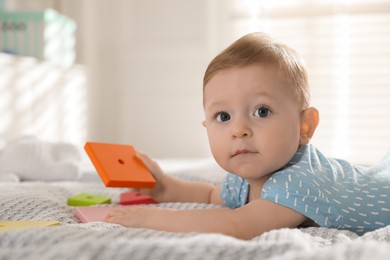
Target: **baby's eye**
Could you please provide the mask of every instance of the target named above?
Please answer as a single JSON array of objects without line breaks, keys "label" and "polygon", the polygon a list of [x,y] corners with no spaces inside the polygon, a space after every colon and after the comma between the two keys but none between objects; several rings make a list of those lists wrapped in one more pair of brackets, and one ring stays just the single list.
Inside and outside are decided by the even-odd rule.
[{"label": "baby's eye", "polygon": [[214,118],[219,122],[224,122],[230,120],[230,115],[228,113],[224,112],[219,112],[215,114]]},{"label": "baby's eye", "polygon": [[255,116],[264,118],[269,116],[271,112],[271,110],[265,107],[261,107],[257,109],[256,108]]}]

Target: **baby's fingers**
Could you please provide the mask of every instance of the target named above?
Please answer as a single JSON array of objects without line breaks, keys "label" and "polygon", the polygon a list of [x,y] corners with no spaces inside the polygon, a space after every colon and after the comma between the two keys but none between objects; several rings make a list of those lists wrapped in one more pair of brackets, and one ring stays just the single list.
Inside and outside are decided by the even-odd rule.
[{"label": "baby's fingers", "polygon": [[163,172],[157,162],[156,162],[149,157],[145,154],[138,152],[137,151],[136,157],[141,160],[148,169],[156,179],[160,179],[163,174]]},{"label": "baby's fingers", "polygon": [[115,209],[108,212],[104,220],[106,222],[110,223],[114,223],[122,225],[125,225],[130,215],[128,211],[129,210],[121,209]]},{"label": "baby's fingers", "polygon": [[105,222],[119,224],[126,227],[142,227],[147,217],[146,213],[147,213],[145,209],[139,207],[133,206],[132,207],[128,207],[119,209],[115,209],[108,212],[105,218]]},{"label": "baby's fingers", "polygon": [[123,216],[126,215],[125,211],[121,209],[113,209],[115,210],[111,210],[107,213],[106,218],[109,217],[119,216]]}]

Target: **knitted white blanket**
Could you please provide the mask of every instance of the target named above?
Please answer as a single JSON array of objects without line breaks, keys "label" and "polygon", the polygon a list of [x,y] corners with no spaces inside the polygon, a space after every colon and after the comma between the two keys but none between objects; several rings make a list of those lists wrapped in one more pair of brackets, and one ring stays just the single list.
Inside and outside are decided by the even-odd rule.
[{"label": "knitted white blanket", "polygon": [[[390,226],[376,231],[368,233],[361,237],[351,232],[320,228],[294,229],[282,229],[269,232],[248,241],[244,241],[218,234],[178,233],[170,233],[144,229],[128,228],[116,225],[99,222],[80,224],[74,214],[74,208],[66,205],[67,198],[82,192],[112,197],[113,203],[118,203],[119,195],[124,189],[105,188],[102,184],[97,182],[92,183],[72,182],[28,182],[12,183],[0,182],[0,220],[57,220],[61,222],[60,226],[32,228],[0,232],[0,259],[158,259],[314,259],[390,259]],[[165,203],[158,206],[181,209],[214,207],[211,205],[187,203]]]}]

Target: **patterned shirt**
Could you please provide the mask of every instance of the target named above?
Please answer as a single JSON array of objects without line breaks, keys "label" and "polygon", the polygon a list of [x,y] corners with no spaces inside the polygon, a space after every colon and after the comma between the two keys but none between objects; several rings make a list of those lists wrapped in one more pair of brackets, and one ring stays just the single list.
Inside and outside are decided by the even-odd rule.
[{"label": "patterned shirt", "polygon": [[[276,172],[267,180],[262,189],[260,197],[292,209],[309,218],[319,225],[325,227],[351,230],[360,235],[385,226],[390,225],[390,154],[374,167],[369,167],[354,166],[343,160],[327,158],[311,144],[301,146],[291,161],[282,169]],[[248,201],[249,185],[246,180],[233,174],[228,174],[221,190],[221,196],[226,206],[236,208],[245,205]]]}]

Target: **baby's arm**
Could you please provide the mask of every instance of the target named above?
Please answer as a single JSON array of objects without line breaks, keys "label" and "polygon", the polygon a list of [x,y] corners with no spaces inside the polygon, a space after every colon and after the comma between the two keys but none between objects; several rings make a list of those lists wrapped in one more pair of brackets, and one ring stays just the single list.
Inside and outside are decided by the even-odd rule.
[{"label": "baby's arm", "polygon": [[115,223],[130,227],[148,228],[165,231],[176,232],[191,232],[220,233],[243,239],[249,239],[276,228],[289,228],[296,227],[305,221],[305,217],[293,210],[266,200],[257,199],[240,208],[235,209],[223,208],[184,210],[179,210],[150,207],[129,207],[125,209],[119,209],[109,212],[106,218],[107,222]]},{"label": "baby's arm", "polygon": [[[307,219],[304,216],[291,209],[266,200],[257,199],[242,207],[236,209],[222,208],[183,210],[178,210],[154,207],[140,207],[136,206],[116,209],[108,213],[106,220],[107,222],[120,224],[127,227],[149,228],[158,230],[174,232],[191,232],[220,233],[243,239],[250,239],[272,229],[281,228],[297,227]],[[153,196],[158,202],[168,202],[172,201],[181,202],[188,202],[209,203],[223,205],[220,195],[220,191],[219,187],[206,183],[185,181],[164,174],[158,164],[142,153],[138,155],[157,180],[155,187],[152,189],[140,189],[139,192]]]},{"label": "baby's arm", "polygon": [[223,203],[219,195],[219,187],[208,183],[182,180],[169,175],[165,175],[157,163],[144,154],[138,153],[138,157],[146,166],[156,179],[156,185],[151,189],[141,189],[135,190],[141,193],[149,195],[159,202],[189,202],[208,203],[222,205]]}]

